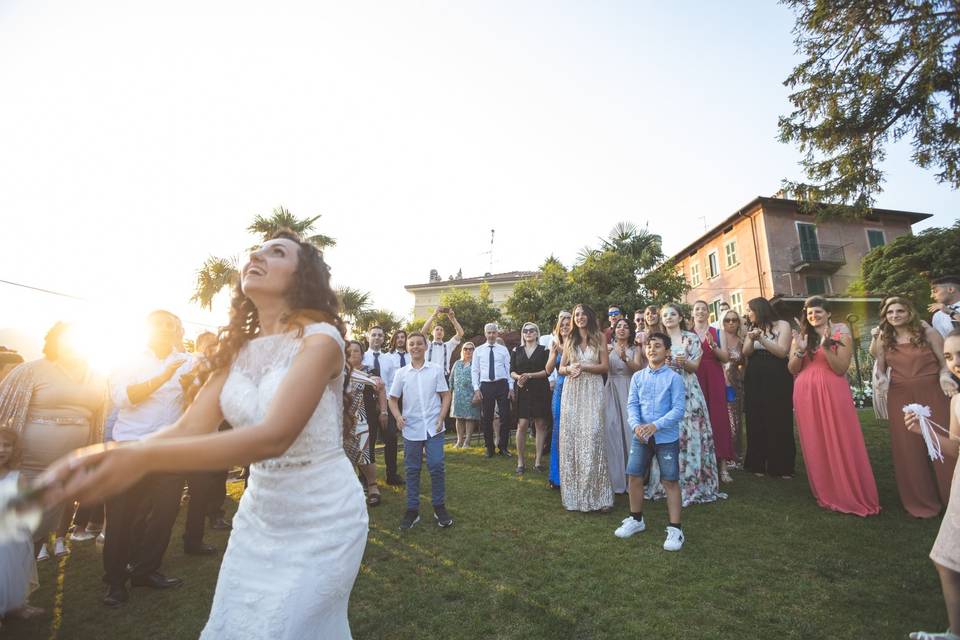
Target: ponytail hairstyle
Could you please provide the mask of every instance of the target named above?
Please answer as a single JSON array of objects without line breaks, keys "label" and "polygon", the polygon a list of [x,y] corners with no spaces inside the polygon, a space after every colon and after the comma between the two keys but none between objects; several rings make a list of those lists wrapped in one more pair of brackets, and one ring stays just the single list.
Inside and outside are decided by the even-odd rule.
[{"label": "ponytail hairstyle", "polygon": [[[811,296],[805,300],[800,321],[800,332],[806,336],[807,340],[807,349],[806,354],[808,358],[813,359],[815,352],[820,346],[822,340],[820,335],[813,326],[809,324],[807,317],[807,310],[813,308],[821,308],[829,314],[831,311],[829,302],[823,296]],[[827,335],[827,340],[831,340],[831,336]]]}]

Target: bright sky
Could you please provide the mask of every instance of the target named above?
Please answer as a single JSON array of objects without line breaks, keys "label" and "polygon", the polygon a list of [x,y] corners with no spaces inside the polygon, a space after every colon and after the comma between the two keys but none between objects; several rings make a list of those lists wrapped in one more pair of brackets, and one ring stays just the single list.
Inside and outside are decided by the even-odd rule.
[{"label": "bright sky", "polygon": [[[489,270],[489,230],[496,229],[493,272],[535,268],[551,252],[567,263],[621,219],[644,225],[663,235],[668,254],[757,195],[773,195],[784,177],[799,178],[798,151],[775,141],[777,116],[790,110],[782,82],[794,64],[790,10],[771,2],[462,2],[172,1],[155,3],[6,0],[0,6],[0,207],[6,239],[0,279],[73,294],[85,303],[0,284],[0,344],[25,345],[13,330],[36,340],[58,318],[88,319],[119,352],[134,337],[146,310],[166,307],[192,322],[216,325],[226,320],[224,299],[210,313],[188,303],[197,269],[207,255],[236,255],[252,242],[244,230],[254,215],[283,204],[298,216],[322,214],[318,229],[339,241],[327,255],[337,282],[372,292],[376,304],[408,316],[413,301],[402,285],[427,281],[430,269],[473,276]],[[891,149],[887,187],[877,206],[934,213],[924,227],[951,224],[960,206],[960,196],[908,162],[908,148]],[[188,336],[203,327],[188,323]]]}]

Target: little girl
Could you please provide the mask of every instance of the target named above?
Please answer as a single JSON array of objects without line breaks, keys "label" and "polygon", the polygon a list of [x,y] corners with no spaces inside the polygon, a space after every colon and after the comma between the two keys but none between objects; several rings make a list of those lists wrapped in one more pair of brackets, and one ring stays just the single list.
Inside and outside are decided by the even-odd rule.
[{"label": "little girl", "polygon": [[[29,538],[0,543],[0,618],[31,618],[43,614],[44,610],[27,604],[28,595],[38,587],[37,569],[33,551],[33,543]],[[20,447],[17,432],[6,428],[0,428],[0,482],[17,482],[19,478],[18,468],[22,451]]]}]

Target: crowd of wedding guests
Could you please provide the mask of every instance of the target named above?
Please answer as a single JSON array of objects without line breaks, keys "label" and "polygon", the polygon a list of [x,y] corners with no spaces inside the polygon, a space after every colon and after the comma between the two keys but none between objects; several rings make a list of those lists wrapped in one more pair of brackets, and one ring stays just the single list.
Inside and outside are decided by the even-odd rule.
[{"label": "crowd of wedding guests", "polygon": [[[454,524],[446,505],[444,451],[447,426],[456,434],[455,449],[469,448],[480,431],[486,455],[515,458],[517,474],[542,473],[568,511],[609,512],[617,494],[627,494],[631,513],[614,532],[623,539],[645,530],[644,501],[666,498],[668,517],[664,550],[683,548],[682,508],[728,497],[720,486],[734,482],[733,469],[784,480],[794,477],[796,460],[795,425],[813,498],[824,508],[865,517],[880,512],[878,493],[846,375],[856,346],[849,328],[833,318],[829,300],[816,296],[806,299],[800,318],[780,318],[767,299],[750,299],[742,316],[723,302],[713,324],[709,304],[697,300],[689,310],[675,302],[635,310],[631,321],[618,306],[611,306],[603,323],[586,303],[560,313],[549,334],[530,321],[520,327],[520,344],[509,349],[497,324],[486,324],[482,340],[463,342],[464,332],[452,309],[439,307],[419,331],[388,334],[377,325],[346,345],[344,387],[352,403],[353,429],[343,446],[365,488],[370,509],[382,504],[375,457],[379,443],[388,485],[406,486],[406,510],[399,527],[407,531],[420,521],[420,475],[425,462],[430,477],[432,516],[441,528]],[[107,378],[97,375],[75,349],[70,326],[59,322],[47,333],[42,359],[26,363],[14,352],[0,350],[0,474],[34,479],[56,458],[85,444],[109,439],[120,443],[142,439],[176,420],[204,380],[204,364],[218,344],[212,332],[199,335],[194,352],[185,352],[183,325],[175,315],[160,310],[148,316],[149,340],[145,350]],[[187,485],[189,501],[183,544],[185,553],[207,555],[220,552],[202,541],[205,525],[229,529],[223,515],[225,471],[189,476],[151,476],[103,505],[74,505],[45,513],[31,546],[1,546],[2,561],[15,569],[0,580],[0,610],[15,616],[37,615],[26,599],[36,582],[36,561],[69,553],[69,546],[101,536],[106,606],[120,606],[129,599],[128,585],[166,589],[182,582],[159,571]],[[960,371],[960,277],[934,279],[929,323],[906,297],[886,298],[870,340],[878,414],[889,418],[894,473],[903,509],[917,518],[937,517],[948,503],[956,462],[956,442],[944,438],[944,463],[931,463],[915,423],[901,408],[914,402],[930,407],[932,420],[958,435],[956,410],[949,409]],[[934,554],[952,617],[960,601],[960,540],[945,521]],[[441,318],[448,319],[455,333],[447,340]],[[404,474],[398,468],[399,444],[403,445]]]}]

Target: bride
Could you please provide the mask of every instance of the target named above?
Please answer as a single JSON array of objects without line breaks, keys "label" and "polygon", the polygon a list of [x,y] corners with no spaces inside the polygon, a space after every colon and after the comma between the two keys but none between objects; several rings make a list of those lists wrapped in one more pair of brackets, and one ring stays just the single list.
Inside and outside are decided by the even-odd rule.
[{"label": "bride", "polygon": [[[348,599],[364,553],[368,521],[362,490],[340,443],[351,422],[344,418],[344,340],[337,299],[329,284],[329,271],[317,249],[289,232],[281,232],[251,253],[232,301],[229,325],[221,331],[218,350],[211,362],[212,374],[191,405],[175,424],[139,443],[110,448],[101,446],[84,448],[54,464],[43,481],[51,483],[43,499],[48,506],[67,499],[95,503],[134,484],[146,474],[221,469],[234,465],[252,465],[249,482],[233,522],[233,530],[221,567],[212,608],[201,639],[254,639],[349,638]],[[224,418],[235,427],[232,431],[216,432]]]}]

